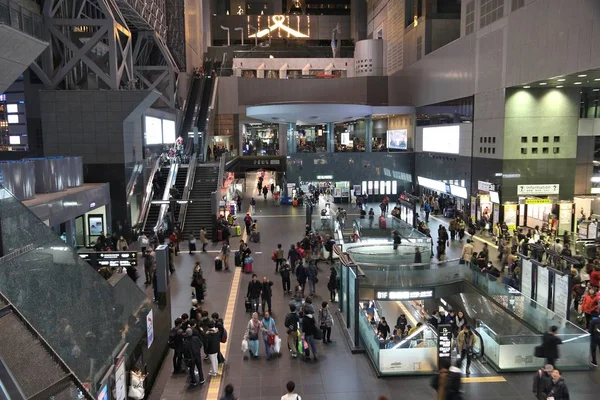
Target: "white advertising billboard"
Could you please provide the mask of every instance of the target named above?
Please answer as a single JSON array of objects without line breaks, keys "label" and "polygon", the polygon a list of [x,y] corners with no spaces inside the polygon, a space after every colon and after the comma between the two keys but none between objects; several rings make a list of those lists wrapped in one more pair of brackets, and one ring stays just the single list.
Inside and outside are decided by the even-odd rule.
[{"label": "white advertising billboard", "polygon": [[168,144],[170,144],[175,143],[176,139],[176,134],[175,121],[174,121],[163,119],[162,121],[163,143]]},{"label": "white advertising billboard", "polygon": [[407,129],[402,129],[398,130],[387,130],[387,145],[388,149],[403,150],[407,150]]},{"label": "white advertising billboard", "polygon": [[459,154],[460,126],[458,125],[450,125],[448,126],[424,127],[422,132],[423,147],[423,151],[442,153]]},{"label": "white advertising billboard", "polygon": [[162,122],[160,118],[151,117],[149,116],[145,116],[144,121],[145,134],[146,144],[148,145],[163,144],[162,129]]}]

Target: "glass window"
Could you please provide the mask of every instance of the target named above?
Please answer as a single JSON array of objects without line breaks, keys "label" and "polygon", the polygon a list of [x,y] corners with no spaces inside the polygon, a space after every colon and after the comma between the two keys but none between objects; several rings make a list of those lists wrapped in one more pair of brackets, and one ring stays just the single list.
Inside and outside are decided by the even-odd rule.
[{"label": "glass window", "polygon": [[326,152],[327,146],[327,138],[328,134],[327,129],[327,125],[310,125],[308,126],[297,126],[294,134],[296,135],[296,149],[298,153],[305,153]]},{"label": "glass window", "polygon": [[388,121],[388,117],[382,118],[374,118],[372,122],[372,151],[374,152],[387,151],[387,139]]},{"label": "glass window", "polygon": [[337,124],[334,125],[335,152],[365,152],[366,128],[366,124],[364,120],[350,122]]},{"label": "glass window", "polygon": [[277,155],[279,151],[279,124],[260,124],[244,124],[242,134],[244,143],[243,148],[243,155],[251,155],[255,156],[266,155]]}]

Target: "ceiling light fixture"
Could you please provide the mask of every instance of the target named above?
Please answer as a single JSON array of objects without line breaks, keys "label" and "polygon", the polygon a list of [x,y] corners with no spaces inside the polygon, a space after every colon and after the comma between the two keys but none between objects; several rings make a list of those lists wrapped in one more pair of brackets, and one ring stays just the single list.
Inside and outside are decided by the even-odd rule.
[{"label": "ceiling light fixture", "polygon": [[581,82],[574,82],[575,85],[580,85],[583,83]]},{"label": "ceiling light fixture", "polygon": [[538,84],[540,85],[544,86],[542,85],[547,85],[547,83],[546,82],[542,82]]},{"label": "ceiling light fixture", "polygon": [[556,80],[559,82],[563,82],[567,79],[563,78],[561,78]]},{"label": "ceiling light fixture", "polygon": [[600,81],[600,78],[596,78],[596,79],[593,80],[595,81]]},{"label": "ceiling light fixture", "polygon": [[577,76],[581,78],[583,77],[587,77],[587,75],[585,74],[581,74]]},{"label": "ceiling light fixture", "polygon": [[595,92],[596,92],[600,91],[600,89],[597,88],[592,90]]},{"label": "ceiling light fixture", "polygon": [[561,85],[557,86],[555,87],[557,88],[563,88],[563,86]]},{"label": "ceiling light fixture", "polygon": [[524,89],[528,89],[532,86],[530,86],[526,85],[528,86],[523,86]]}]

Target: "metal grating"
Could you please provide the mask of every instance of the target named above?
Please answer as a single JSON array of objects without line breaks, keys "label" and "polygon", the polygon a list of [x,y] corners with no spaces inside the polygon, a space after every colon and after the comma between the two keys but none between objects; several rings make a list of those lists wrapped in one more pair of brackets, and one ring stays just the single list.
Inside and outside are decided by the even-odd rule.
[{"label": "metal grating", "polygon": [[0,353],[8,367],[14,375],[25,395],[30,397],[42,391],[68,375],[46,349],[37,336],[34,335],[14,313],[10,311],[0,319]]},{"label": "metal grating", "polygon": [[140,31],[149,30],[153,30],[163,38],[167,38],[167,27],[165,21],[165,5],[164,0],[117,0],[115,2],[121,11],[131,29]]}]

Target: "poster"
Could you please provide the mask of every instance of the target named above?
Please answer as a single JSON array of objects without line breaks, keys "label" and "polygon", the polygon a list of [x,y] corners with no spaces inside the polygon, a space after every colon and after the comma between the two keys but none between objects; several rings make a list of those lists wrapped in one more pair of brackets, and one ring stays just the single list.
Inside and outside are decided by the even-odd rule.
[{"label": "poster", "polygon": [[127,390],[125,371],[125,365],[124,358],[122,357],[116,362],[115,375],[115,400],[126,400]]},{"label": "poster", "polygon": [[90,216],[88,217],[89,231],[89,236],[98,236],[104,231],[103,226],[103,217],[101,216]]},{"label": "poster", "polygon": [[532,298],[532,264],[530,260],[524,259],[523,258],[521,266],[521,293],[528,298]]},{"label": "poster", "polygon": [[558,315],[566,319],[569,308],[569,302],[568,300],[570,288],[569,287],[569,277],[565,275],[563,276],[556,274],[554,276],[554,312]]},{"label": "poster", "polygon": [[476,218],[477,200],[477,198],[475,197],[471,197],[470,210],[470,217],[472,222],[475,222]]},{"label": "poster", "polygon": [[346,146],[350,146],[351,145],[350,140],[350,133],[346,131],[341,133],[341,144]]},{"label": "poster", "polygon": [[387,130],[387,145],[388,149],[407,150],[407,129],[402,129],[398,130]]},{"label": "poster", "polygon": [[152,344],[154,339],[153,320],[153,312],[154,311],[150,310],[146,317],[147,327],[147,347],[150,348]]},{"label": "poster", "polygon": [[510,232],[511,231],[516,230],[517,226],[517,204],[505,204],[504,207],[504,221],[506,224]]},{"label": "poster", "polygon": [[537,267],[537,273],[536,296],[536,302],[542,306],[546,308],[548,307],[549,280],[549,272],[547,268],[539,265]]},{"label": "poster", "polygon": [[493,223],[494,225],[498,224],[499,220],[500,209],[500,205],[495,203],[493,205]]}]

